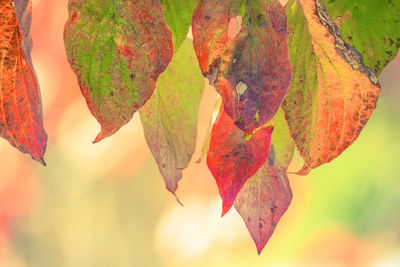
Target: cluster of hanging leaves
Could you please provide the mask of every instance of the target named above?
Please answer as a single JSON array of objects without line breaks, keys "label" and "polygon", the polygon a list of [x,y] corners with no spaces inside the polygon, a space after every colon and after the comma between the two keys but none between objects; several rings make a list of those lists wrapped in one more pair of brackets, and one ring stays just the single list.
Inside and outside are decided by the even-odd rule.
[{"label": "cluster of hanging leaves", "polygon": [[[90,111],[102,127],[94,142],[98,142],[114,133],[129,121],[135,112],[139,111],[146,139],[169,191],[175,195],[183,170],[189,165],[195,149],[198,111],[204,88],[204,76],[220,95],[222,102],[215,110],[217,114],[205,146],[208,167],[215,179],[223,202],[222,216],[234,206],[243,219],[260,253],[272,234],[279,220],[290,204],[292,196],[287,171],[296,147],[304,161],[304,166],[296,174],[305,175],[312,169],[329,162],[338,156],[356,140],[375,108],[380,92],[377,76],[394,57],[400,46],[400,0],[371,0],[355,2],[350,0],[291,0],[284,6],[276,0],[69,0],[69,16],[64,33],[66,52]],[[30,57],[31,41],[29,33],[31,17],[31,0],[0,0],[0,135],[23,152],[30,153],[33,159],[42,162],[47,138],[43,125],[39,88]],[[194,40],[186,38],[191,25]]]}]

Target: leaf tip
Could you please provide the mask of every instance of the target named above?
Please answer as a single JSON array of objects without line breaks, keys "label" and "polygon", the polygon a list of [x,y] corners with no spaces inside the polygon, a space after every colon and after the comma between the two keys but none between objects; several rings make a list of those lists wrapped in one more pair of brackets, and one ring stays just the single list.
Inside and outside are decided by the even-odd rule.
[{"label": "leaf tip", "polygon": [[95,144],[99,142],[103,139],[105,138],[101,133],[103,132],[100,132],[93,141],[92,143]]},{"label": "leaf tip", "polygon": [[114,132],[115,134],[116,130],[110,130],[107,128],[103,128],[103,126],[100,132],[96,137],[94,141],[91,143],[95,144],[101,141],[105,138],[111,136]]},{"label": "leaf tip", "polygon": [[223,217],[231,208],[233,204],[232,203],[228,203],[225,201],[224,200],[223,204],[221,217]]},{"label": "leaf tip", "polygon": [[309,174],[312,168],[309,164],[305,163],[303,167],[301,168],[303,169],[301,169],[295,173],[295,174],[303,176],[305,176]]},{"label": "leaf tip", "polygon": [[177,196],[175,193],[174,197],[175,195],[176,200],[181,207],[185,207],[184,206],[183,204]]},{"label": "leaf tip", "polygon": [[167,181],[166,185],[166,189],[173,195],[180,206],[184,207],[183,203],[180,200],[176,194],[176,191],[178,187],[177,183],[168,183]]},{"label": "leaf tip", "polygon": [[44,166],[48,166],[47,165],[45,161],[43,156],[40,156],[38,160],[36,160]]},{"label": "leaf tip", "polygon": [[38,162],[44,166],[46,166],[47,165],[44,159],[44,149],[43,152],[39,153],[34,153],[37,151],[27,152],[30,153],[32,159]]},{"label": "leaf tip", "polygon": [[268,242],[262,242],[260,239],[259,241],[255,241],[256,246],[257,250],[258,256],[260,256],[264,248],[267,243]]}]

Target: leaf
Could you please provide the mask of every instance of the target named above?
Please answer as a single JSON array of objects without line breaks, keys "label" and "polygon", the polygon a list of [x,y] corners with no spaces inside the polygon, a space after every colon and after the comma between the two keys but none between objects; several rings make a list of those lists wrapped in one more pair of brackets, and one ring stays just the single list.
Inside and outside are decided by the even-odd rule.
[{"label": "leaf", "polygon": [[155,0],[142,1],[138,0],[121,0],[117,1],[105,0],[70,0],[69,5],[69,18],[65,26],[64,39],[68,58],[74,71],[77,75],[82,92],[92,113],[101,125],[101,131],[93,142],[97,142],[114,133],[131,119],[133,115],[151,96],[155,88],[158,77],[167,67],[172,58],[173,48],[171,33],[166,24],[159,1]]},{"label": "leaf", "polygon": [[194,40],[194,46],[200,66],[204,75],[216,89],[222,97],[225,111],[232,119],[238,128],[250,132],[268,122],[275,114],[279,108],[288,89],[291,77],[291,69],[288,52],[286,28],[286,19],[283,7],[277,0],[254,1],[212,0],[202,0],[194,11],[192,27]]},{"label": "leaf", "polygon": [[[47,139],[47,135],[44,129],[42,115],[42,110],[39,86],[30,58],[31,43],[29,34],[31,13],[30,3],[24,6],[28,9],[19,8],[18,12],[23,30],[22,34],[12,0],[1,0],[0,3],[0,101],[0,136],[8,140],[11,144],[22,152],[30,154],[32,158],[46,165],[43,158],[46,147]],[[16,5],[20,7],[20,2],[16,0]]]},{"label": "leaf", "polygon": [[146,139],[152,153],[158,165],[160,171],[166,183],[167,189],[175,195],[179,180],[182,178],[182,170],[186,168],[194,152],[196,143],[197,126],[199,107],[204,87],[204,79],[199,69],[196,65],[196,57],[193,50],[192,43],[188,38],[182,46],[175,56],[168,68],[160,77],[158,81],[156,90],[151,98],[143,107],[140,111],[141,118]]},{"label": "leaf", "polygon": [[304,167],[297,174],[307,174],[310,170],[330,161],[339,155],[350,145],[354,142],[367,122],[375,108],[380,91],[377,77],[369,68],[364,66],[360,54],[347,43],[343,41],[339,32],[320,0],[291,0],[287,6],[287,13],[290,36],[289,42],[291,62],[293,66],[293,77],[290,89],[283,105],[287,118],[291,134],[301,155],[305,161]]},{"label": "leaf", "polygon": [[227,213],[232,206],[238,193],[248,179],[256,173],[258,169],[262,166],[268,157],[273,126],[266,126],[256,130],[253,134],[245,135],[241,130],[236,127],[230,117],[226,114],[222,106],[212,129],[210,144],[207,156],[207,164],[211,172],[216,180],[223,203],[222,216]]},{"label": "leaf", "polygon": [[324,2],[335,23],[338,25],[344,40],[349,43],[359,51],[363,56],[365,65],[371,68],[375,73],[379,75],[385,66],[397,55],[400,45],[400,1],[397,0],[393,1],[371,0],[365,1],[343,0],[325,0]]},{"label": "leaf", "polygon": [[260,254],[274,231],[278,222],[287,209],[292,199],[292,194],[286,171],[291,161],[295,147],[288,128],[282,109],[280,109],[273,119],[274,127],[274,131],[271,138],[271,146],[268,159],[255,175],[250,178],[245,184],[239,193],[234,206],[243,219],[256,245],[258,253]]},{"label": "leaf", "polygon": [[21,47],[24,52],[26,57],[32,65],[31,55],[32,45],[32,39],[30,35],[30,31],[32,18],[32,4],[31,0],[14,0],[14,6],[16,15],[19,23],[19,27],[22,35],[22,40]]},{"label": "leaf", "polygon": [[200,0],[161,0],[161,4],[163,8],[166,21],[168,25],[172,32],[172,35],[175,53],[176,53],[184,41],[188,33],[190,26],[192,22],[192,16],[193,12],[199,1]]}]

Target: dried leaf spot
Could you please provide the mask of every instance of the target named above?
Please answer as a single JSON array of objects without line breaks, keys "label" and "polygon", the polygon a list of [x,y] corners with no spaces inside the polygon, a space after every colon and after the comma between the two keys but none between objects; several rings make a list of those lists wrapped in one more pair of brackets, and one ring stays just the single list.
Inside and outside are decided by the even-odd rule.
[{"label": "dried leaf spot", "polygon": [[241,96],[245,93],[248,88],[248,87],[245,83],[241,82],[239,82],[236,86],[237,101],[240,102]]},{"label": "dried leaf spot", "polygon": [[378,79],[375,73],[371,69],[364,65],[362,55],[353,47],[349,44],[344,41],[341,35],[338,27],[332,20],[326,8],[321,0],[315,0],[317,15],[320,21],[329,31],[325,37],[329,38],[331,33],[335,40],[335,47],[337,51],[346,61],[354,70],[358,70],[368,75],[371,82],[376,85],[379,83]]},{"label": "dried leaf spot", "polygon": [[228,29],[227,34],[228,32],[228,38],[230,39],[234,39],[240,31],[241,29],[242,22],[242,18],[241,16],[238,16],[231,18],[228,25]]},{"label": "dried leaf spot", "polygon": [[341,16],[337,16],[335,19],[335,24],[340,27],[342,24],[342,17]]},{"label": "dried leaf spot", "polygon": [[209,71],[205,73],[202,74],[209,80],[209,84],[213,86],[214,86],[215,82],[216,82],[219,70],[219,69],[221,62],[221,58],[216,58],[209,67]]}]

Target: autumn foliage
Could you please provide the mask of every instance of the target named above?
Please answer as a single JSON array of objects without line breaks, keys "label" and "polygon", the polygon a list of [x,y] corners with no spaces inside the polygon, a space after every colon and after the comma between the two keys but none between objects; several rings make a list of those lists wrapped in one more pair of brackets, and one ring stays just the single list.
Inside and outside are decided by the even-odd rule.
[{"label": "autumn foliage", "polygon": [[[400,45],[400,3],[395,1],[389,3],[373,0],[360,3],[356,13],[353,1],[291,0],[284,6],[277,0],[119,0],[69,0],[69,17],[64,30],[66,53],[89,109],[102,127],[94,142],[98,142],[114,133],[131,120],[134,113],[139,110],[146,139],[169,191],[175,195],[184,170],[191,161],[195,149],[198,114],[205,79],[217,90],[222,104],[215,107],[216,117],[204,146],[207,164],[216,181],[222,200],[222,216],[234,206],[243,219],[260,254],[291,201],[292,195],[286,172],[296,148],[304,160],[304,165],[296,174],[303,175],[337,157],[356,140],[376,108],[380,90],[378,75],[394,56]],[[0,135],[21,151],[30,154],[32,158],[44,164],[47,136],[44,130],[39,87],[30,57],[31,41],[29,33],[31,17],[31,0],[0,0]],[[377,25],[367,19],[371,8],[388,15],[384,23]]]}]

